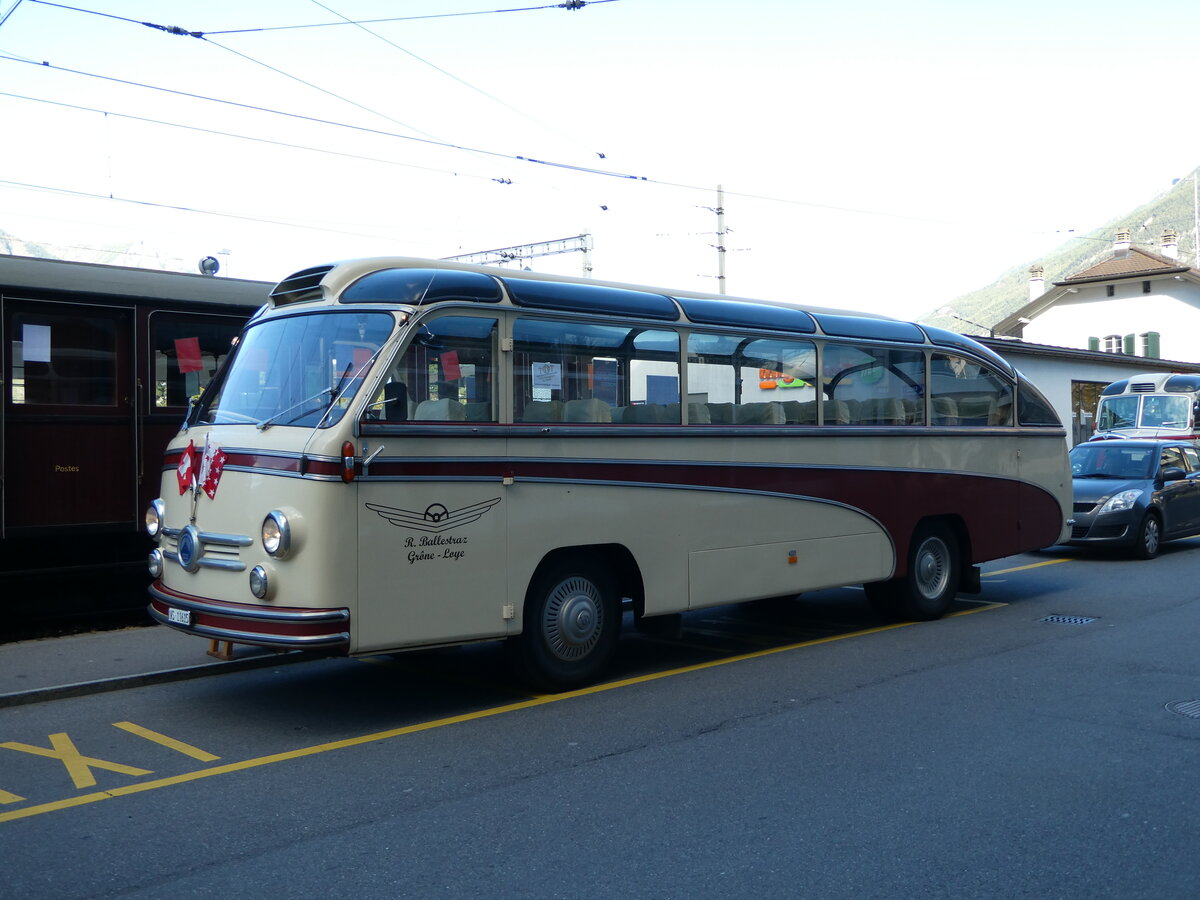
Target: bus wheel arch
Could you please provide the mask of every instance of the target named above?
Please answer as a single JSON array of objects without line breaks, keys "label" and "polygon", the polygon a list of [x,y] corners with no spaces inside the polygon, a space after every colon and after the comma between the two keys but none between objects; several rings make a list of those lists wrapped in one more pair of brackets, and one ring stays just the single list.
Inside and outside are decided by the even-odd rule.
[{"label": "bus wheel arch", "polygon": [[963,578],[965,553],[970,551],[965,545],[969,538],[960,520],[955,517],[937,517],[921,520],[915,527],[909,544],[905,573],[890,580],[863,585],[868,601],[876,611],[891,618],[919,621],[931,621],[942,617],[957,594]]},{"label": "bus wheel arch", "polygon": [[608,663],[615,649],[621,626],[621,597],[627,595],[632,558],[623,559],[619,548],[591,546],[559,549],[547,555],[536,569],[527,588],[522,616],[522,633],[509,638],[506,647],[519,675],[534,686],[546,690],[568,690],[593,681]]}]

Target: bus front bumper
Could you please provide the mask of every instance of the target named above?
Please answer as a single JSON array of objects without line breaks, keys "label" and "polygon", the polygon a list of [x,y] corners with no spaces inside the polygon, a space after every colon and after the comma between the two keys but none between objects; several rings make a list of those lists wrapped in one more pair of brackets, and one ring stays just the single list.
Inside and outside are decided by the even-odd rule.
[{"label": "bus front bumper", "polygon": [[316,649],[344,653],[348,651],[350,614],[347,608],[312,609],[289,607],[268,607],[205,599],[173,591],[157,581],[148,588],[152,600],[147,611],[157,622],[183,632],[215,640],[285,649]]}]

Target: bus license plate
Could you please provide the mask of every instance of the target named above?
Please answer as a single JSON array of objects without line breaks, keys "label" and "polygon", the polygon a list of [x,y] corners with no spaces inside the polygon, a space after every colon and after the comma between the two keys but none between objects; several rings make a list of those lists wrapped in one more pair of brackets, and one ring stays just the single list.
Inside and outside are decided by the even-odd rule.
[{"label": "bus license plate", "polygon": [[168,608],[168,622],[185,626],[191,626],[191,611],[173,608]]}]

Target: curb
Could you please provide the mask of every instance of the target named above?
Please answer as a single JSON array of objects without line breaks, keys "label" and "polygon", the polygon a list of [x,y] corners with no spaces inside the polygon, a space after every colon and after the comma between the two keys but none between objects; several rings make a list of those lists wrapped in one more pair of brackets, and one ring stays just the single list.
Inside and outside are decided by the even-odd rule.
[{"label": "curb", "polygon": [[259,656],[131,675],[117,676],[86,682],[0,694],[0,709],[5,708],[121,690],[150,685],[176,682],[223,674],[300,662],[321,658],[319,655],[296,650],[276,655]]}]

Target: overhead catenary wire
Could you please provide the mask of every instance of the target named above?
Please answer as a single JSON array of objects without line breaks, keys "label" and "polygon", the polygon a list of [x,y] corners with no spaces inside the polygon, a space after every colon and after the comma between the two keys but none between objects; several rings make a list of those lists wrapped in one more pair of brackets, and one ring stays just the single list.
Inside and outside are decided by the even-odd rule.
[{"label": "overhead catenary wire", "polygon": [[579,10],[586,6],[614,2],[618,0],[568,0],[562,3],[529,7],[511,8],[420,15],[331,22],[207,31],[192,31],[176,26],[167,26],[102,12],[44,0],[28,0],[40,5],[142,25],[176,35],[203,38],[213,35],[235,34],[358,25],[380,24],[409,21],[537,11],[553,9]]}]

